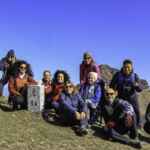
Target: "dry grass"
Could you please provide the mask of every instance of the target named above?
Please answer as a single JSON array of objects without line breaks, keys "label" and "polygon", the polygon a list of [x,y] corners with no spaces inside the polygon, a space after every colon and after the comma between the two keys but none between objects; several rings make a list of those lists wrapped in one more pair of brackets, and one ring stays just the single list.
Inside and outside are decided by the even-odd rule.
[{"label": "dry grass", "polygon": [[[99,129],[97,129],[97,134],[92,135],[94,134],[90,133],[88,136],[82,137],[76,136],[74,132],[71,128],[53,125],[48,123],[43,120],[40,114],[31,113],[27,111],[20,111],[12,112],[8,109],[7,108],[6,102],[6,98],[0,98],[0,107],[1,105],[0,114],[0,150],[17,150],[15,149],[22,150],[68,150],[121,150],[132,150],[133,148],[129,146],[105,140],[101,137],[99,133]],[[146,95],[142,102],[142,107],[144,111],[145,101],[145,100],[150,96],[146,97]],[[149,150],[150,148],[150,144],[148,145],[144,145],[144,146],[143,150]],[[141,96],[144,97],[144,95]]]}]

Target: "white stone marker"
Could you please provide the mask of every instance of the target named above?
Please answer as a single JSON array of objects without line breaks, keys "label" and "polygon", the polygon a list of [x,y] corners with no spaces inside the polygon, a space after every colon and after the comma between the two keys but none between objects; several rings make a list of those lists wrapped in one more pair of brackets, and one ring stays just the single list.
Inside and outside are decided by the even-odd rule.
[{"label": "white stone marker", "polygon": [[28,110],[32,112],[39,112],[43,110],[44,104],[45,95],[44,92],[44,86],[42,85],[29,85],[28,88],[28,93],[27,91],[28,95],[27,97],[28,99]]}]

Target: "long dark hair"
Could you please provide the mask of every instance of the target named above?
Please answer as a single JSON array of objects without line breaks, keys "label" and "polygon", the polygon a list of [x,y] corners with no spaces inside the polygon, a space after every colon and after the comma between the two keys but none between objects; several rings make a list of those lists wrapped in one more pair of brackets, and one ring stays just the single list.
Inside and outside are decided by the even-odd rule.
[{"label": "long dark hair", "polygon": [[87,57],[88,54],[88,58],[89,56],[91,58],[91,62],[90,65],[96,64],[95,63],[95,61],[91,54],[89,52],[85,52],[83,55],[82,65],[83,64],[85,64],[85,59],[84,61],[85,57]]},{"label": "long dark hair", "polygon": [[33,77],[33,75],[34,77],[33,72],[31,68],[31,65],[28,63],[26,62],[28,61],[20,60],[18,61],[14,64],[14,65],[12,69],[13,71],[12,72],[12,76],[16,77],[17,76],[19,72],[19,68],[21,64],[25,64],[27,66],[26,70],[26,74]]},{"label": "long dark hair", "polygon": [[53,79],[53,83],[56,84],[58,83],[57,80],[58,73],[59,75],[60,73],[64,75],[64,83],[67,83],[65,82],[70,81],[70,77],[68,73],[66,71],[62,70],[57,70],[54,75]]}]

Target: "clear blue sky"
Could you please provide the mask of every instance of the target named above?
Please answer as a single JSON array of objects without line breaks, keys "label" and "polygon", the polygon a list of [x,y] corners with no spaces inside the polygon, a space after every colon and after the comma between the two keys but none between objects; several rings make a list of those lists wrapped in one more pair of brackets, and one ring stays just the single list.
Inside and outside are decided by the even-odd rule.
[{"label": "clear blue sky", "polygon": [[14,48],[18,57],[28,60],[32,65],[36,79],[40,79],[44,69],[50,69],[54,73],[56,69],[66,69],[74,82],[78,83],[79,75],[79,65],[82,59],[83,52],[87,50],[91,52],[95,58],[96,62],[99,64],[109,64],[120,69],[123,59],[128,58],[133,59],[135,66],[135,70],[141,77],[150,81],[150,64],[149,62],[150,58],[149,54],[150,46],[150,0],[4,0],[0,2],[0,57],[4,56],[9,48]]}]

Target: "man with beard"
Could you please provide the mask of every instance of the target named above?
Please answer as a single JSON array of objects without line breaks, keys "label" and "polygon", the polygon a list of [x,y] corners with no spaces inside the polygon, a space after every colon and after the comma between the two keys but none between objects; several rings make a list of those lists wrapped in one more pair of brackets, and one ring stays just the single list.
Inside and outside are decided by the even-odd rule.
[{"label": "man with beard", "polygon": [[[118,98],[117,97],[117,91],[116,91],[111,88],[107,88],[105,94],[105,101],[102,112],[105,123],[105,125],[104,130],[109,139],[112,139],[119,142],[133,146],[137,148],[141,148],[141,144],[138,137],[137,127],[136,120],[136,114],[135,114],[133,106],[128,102],[122,99]],[[128,138],[123,135],[128,134],[129,138]]]}]

